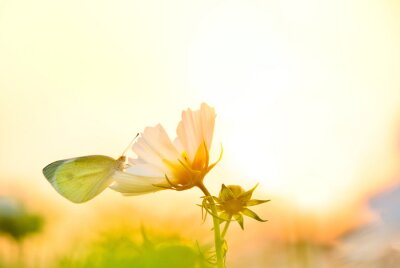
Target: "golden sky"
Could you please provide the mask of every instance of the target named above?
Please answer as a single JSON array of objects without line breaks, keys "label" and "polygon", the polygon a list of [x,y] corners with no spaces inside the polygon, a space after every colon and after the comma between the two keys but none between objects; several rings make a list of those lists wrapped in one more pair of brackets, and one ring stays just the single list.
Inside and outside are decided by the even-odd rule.
[{"label": "golden sky", "polygon": [[[315,0],[297,1],[182,1],[106,1],[57,1],[43,0],[33,1],[1,0],[0,8],[0,194],[18,191],[27,195],[34,189],[60,204],[66,201],[56,194],[41,174],[42,167],[53,161],[81,155],[100,154],[118,157],[133,137],[147,126],[163,123],[172,138],[182,110],[188,107],[195,109],[204,101],[215,107],[217,116],[213,156],[218,157],[220,142],[224,147],[224,157],[218,168],[206,179],[216,194],[222,182],[250,187],[259,182],[259,197],[277,196],[301,210],[322,213],[359,201],[363,194],[398,177],[399,169],[400,75],[400,6],[396,0],[319,1]],[[113,195],[109,193],[97,198],[105,200]],[[139,203],[152,197],[138,197]]]}]

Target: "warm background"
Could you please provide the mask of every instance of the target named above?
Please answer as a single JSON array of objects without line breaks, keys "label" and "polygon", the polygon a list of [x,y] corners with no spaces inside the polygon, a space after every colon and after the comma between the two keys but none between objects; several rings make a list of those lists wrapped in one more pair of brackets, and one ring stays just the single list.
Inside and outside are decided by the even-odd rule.
[{"label": "warm background", "polygon": [[[138,1],[117,0],[71,1],[38,0],[34,1],[0,0],[0,195],[18,199],[31,212],[44,216],[44,225],[41,232],[25,239],[21,255],[11,239],[0,236],[0,267],[21,259],[25,266],[47,267],[87,249],[86,244],[103,232],[139,231],[141,224],[158,235],[178,234],[186,241],[212,242],[209,221],[201,225],[200,210],[194,204],[199,203],[200,191],[163,192],[146,196],[125,198],[109,190],[87,204],[77,205],[68,202],[56,193],[41,174],[42,167],[53,161],[81,155],[100,154],[118,157],[133,137],[147,126],[163,123],[172,138],[182,110],[188,107],[195,109],[204,101],[216,108],[217,116],[213,155],[215,160],[221,142],[226,152],[222,161],[205,181],[216,195],[221,183],[242,185],[247,189],[260,182],[255,198],[274,200],[266,206],[255,209],[268,223],[247,220],[245,233],[234,224],[228,236],[230,247],[228,258],[230,267],[298,267],[336,267],[364,259],[368,250],[360,252],[362,258],[352,258],[353,251],[342,246],[343,236],[368,223],[383,222],[367,205],[368,200],[391,187],[396,187],[400,177],[400,4],[397,0],[277,1],[162,0]],[[383,261],[391,263],[391,254],[398,254],[392,242],[378,236],[379,246],[393,248]],[[381,261],[380,256],[367,263],[372,266]],[[388,202],[389,206],[398,207],[398,203]]]}]

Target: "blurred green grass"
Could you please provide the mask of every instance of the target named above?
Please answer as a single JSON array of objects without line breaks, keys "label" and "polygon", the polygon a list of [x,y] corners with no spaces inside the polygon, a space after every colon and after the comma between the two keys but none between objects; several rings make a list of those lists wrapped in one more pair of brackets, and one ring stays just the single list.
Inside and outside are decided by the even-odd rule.
[{"label": "blurred green grass", "polygon": [[88,247],[86,252],[75,256],[63,256],[56,262],[56,267],[63,268],[75,267],[80,268],[103,267],[130,268],[135,267],[148,268],[155,267],[178,268],[187,268],[189,267],[202,268],[212,267],[208,262],[204,253],[204,249],[196,245],[190,244],[177,237],[165,237],[154,234],[149,235],[142,227],[142,241],[138,242],[132,237],[126,233],[118,231],[109,232],[102,235],[100,239],[92,242]]},{"label": "blurred green grass", "polygon": [[149,231],[143,226],[139,228],[133,224],[109,228],[104,231],[94,231],[89,237],[83,237],[79,243],[74,242],[74,237],[70,236],[71,240],[65,241],[65,246],[62,252],[48,254],[42,251],[30,252],[35,245],[29,238],[35,234],[37,241],[46,240],[46,233],[43,227],[46,222],[46,217],[28,211],[22,202],[13,198],[0,197],[0,268],[45,267],[64,268],[75,267],[79,268],[100,267],[145,267],[167,267],[182,268],[186,267],[203,268],[211,267],[208,256],[212,255],[209,250],[195,242],[195,239],[189,238],[185,239],[176,234],[159,234],[164,230]]}]

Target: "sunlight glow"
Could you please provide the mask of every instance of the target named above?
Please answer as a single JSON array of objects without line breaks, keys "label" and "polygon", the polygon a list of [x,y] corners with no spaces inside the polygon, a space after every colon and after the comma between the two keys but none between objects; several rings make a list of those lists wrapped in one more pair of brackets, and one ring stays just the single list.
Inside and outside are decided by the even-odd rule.
[{"label": "sunlight glow", "polygon": [[[222,4],[203,20],[193,40],[190,52],[189,73],[193,87],[199,90],[197,94],[218,108],[218,117],[222,125],[221,136],[225,146],[233,149],[229,166],[235,166],[238,182],[241,176],[257,182],[262,182],[264,190],[285,196],[304,207],[322,210],[333,204],[338,196],[350,189],[359,190],[357,183],[362,180],[361,170],[376,158],[387,159],[392,156],[389,151],[374,155],[378,147],[387,146],[386,140],[394,138],[386,135],[394,121],[394,111],[399,97],[394,81],[384,90],[396,99],[382,99],[380,86],[376,84],[376,76],[389,72],[392,60],[384,51],[391,48],[391,36],[379,31],[381,27],[389,28],[392,22],[387,17],[387,11],[377,3],[363,3],[363,9],[356,10],[344,1],[323,4],[312,1],[321,13],[317,13],[302,2],[296,5],[291,1],[282,1],[277,14],[257,2],[234,1]],[[378,67],[365,66],[360,55],[375,63]],[[369,17],[372,13],[377,19],[372,26]],[[313,19],[318,18],[321,24],[315,25]],[[291,23],[285,24],[281,17],[286,18]],[[373,178],[377,181],[391,178]],[[369,32],[359,31],[364,27]],[[316,36],[310,36],[311,29]],[[336,21],[338,15],[342,20]]]},{"label": "sunlight glow", "polygon": [[[260,182],[256,198],[277,200],[271,206],[283,200],[303,213],[314,212],[321,214],[353,209],[347,204],[361,200],[400,174],[400,153],[398,137],[400,97],[400,52],[399,3],[393,0],[316,1],[213,0],[191,1],[184,0],[114,1],[15,1],[7,0],[0,3],[0,162],[0,194],[20,196],[44,211],[57,211],[71,222],[91,208],[73,206],[57,195],[42,175],[42,167],[58,159],[94,154],[118,157],[134,136],[146,127],[162,123],[171,139],[176,133],[176,124],[182,110],[188,107],[194,109],[204,102],[215,108],[217,116],[211,159],[218,160],[220,143],[225,148],[222,160],[206,179],[216,195],[222,184],[238,184],[248,189]],[[163,219],[172,211],[186,213],[175,208],[198,202],[199,192],[195,190],[177,195],[167,192],[124,200],[119,194],[107,190],[92,202],[98,211],[116,201],[142,208],[133,218],[139,222],[145,214],[151,212]],[[270,217],[279,225],[278,215],[285,211],[284,204],[277,204],[276,214]],[[350,213],[337,216],[346,230]],[[62,235],[69,235],[62,226],[53,232],[64,230]],[[77,229],[81,228],[81,221],[76,221]]]}]

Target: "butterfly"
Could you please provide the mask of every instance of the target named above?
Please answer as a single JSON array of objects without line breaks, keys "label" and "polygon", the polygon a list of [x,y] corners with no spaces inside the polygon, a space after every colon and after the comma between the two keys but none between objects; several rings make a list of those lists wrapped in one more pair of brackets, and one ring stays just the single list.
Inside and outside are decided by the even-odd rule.
[{"label": "butterfly", "polygon": [[111,184],[112,180],[112,175],[117,171],[122,171],[124,165],[125,159],[124,155],[116,160],[110,157],[101,155],[91,155],[87,156],[79,157],[56,161],[46,166],[43,170],[43,174],[59,194],[60,194],[71,201],[77,203],[85,202],[95,197]]},{"label": "butterfly", "polygon": [[117,159],[102,155],[92,155],[73,158],[56,161],[43,168],[43,174],[57,192],[69,200],[75,203],[83,203],[95,197],[109,186],[113,180],[113,176],[127,176],[127,174],[123,173],[126,165],[126,158],[124,155],[138,135],[136,136],[129,145],[122,156]]}]

